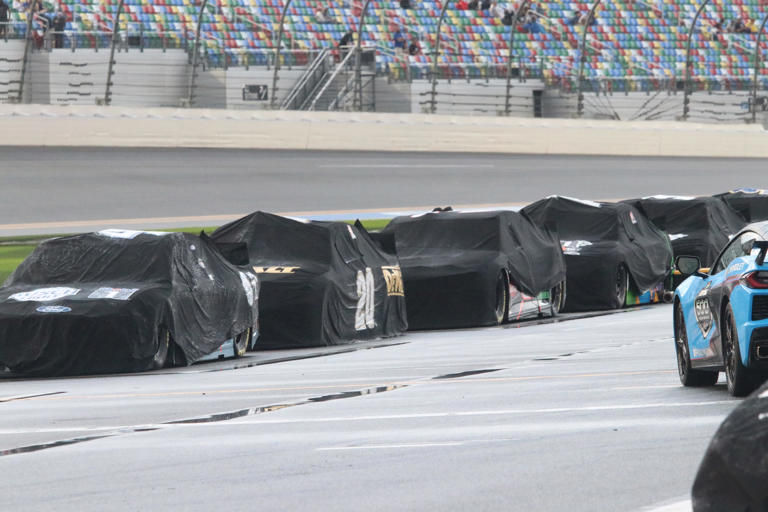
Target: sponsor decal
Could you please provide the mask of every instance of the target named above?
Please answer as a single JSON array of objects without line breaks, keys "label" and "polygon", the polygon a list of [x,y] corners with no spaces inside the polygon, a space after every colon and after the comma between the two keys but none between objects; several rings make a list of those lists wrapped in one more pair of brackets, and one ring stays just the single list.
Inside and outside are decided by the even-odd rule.
[{"label": "sponsor decal", "polygon": [[122,288],[100,287],[87,296],[90,299],[109,299],[126,301],[139,289],[135,288],[130,289],[128,288]]},{"label": "sponsor decal", "polygon": [[358,331],[376,328],[375,317],[375,284],[372,269],[367,267],[364,274],[362,270],[358,270],[356,280],[356,288],[358,299],[355,317],[355,329]]},{"label": "sponsor decal", "polygon": [[23,302],[32,301],[37,302],[46,302],[60,299],[66,297],[75,295],[81,290],[76,288],[62,287],[48,287],[26,292],[21,292],[11,295],[8,299]]},{"label": "sponsor decal", "polygon": [[50,305],[48,306],[40,306],[35,310],[42,313],[66,313],[72,311],[70,307],[62,306]]},{"label": "sponsor decal", "polygon": [[702,358],[707,356],[707,351],[704,349],[692,349],[691,353],[691,357],[695,359],[698,358]]},{"label": "sponsor decal", "polygon": [[401,270],[399,266],[382,266],[381,268],[383,276],[385,280],[387,292],[387,296],[404,296],[404,288],[402,274]]},{"label": "sponsor decal", "polygon": [[669,237],[670,241],[672,241],[684,238],[689,236],[686,234],[681,234],[683,233],[679,234],[670,234]]},{"label": "sponsor decal", "polygon": [[253,269],[255,273],[260,274],[293,274],[302,267],[295,266],[254,266]]},{"label": "sponsor decal", "polygon": [[134,230],[116,229],[106,229],[98,232],[98,234],[104,236],[112,238],[125,239],[133,239],[139,235],[142,234],[157,236],[163,236],[171,234],[167,232],[147,231]]},{"label": "sponsor decal", "polygon": [[593,245],[591,242],[584,240],[573,240],[569,241],[565,240],[561,240],[561,245],[563,254],[568,255],[581,255],[581,248]]},{"label": "sponsor decal", "polygon": [[708,292],[712,283],[708,283],[706,287],[699,292],[694,302],[694,307],[697,323],[701,331],[704,338],[706,338],[710,332],[713,324],[713,318],[708,298]]},{"label": "sponsor decal", "polygon": [[256,297],[258,288],[258,284],[257,277],[252,274],[243,272],[239,272],[240,277],[242,286],[246,294],[247,301],[249,306],[253,306],[254,301]]},{"label": "sponsor decal", "polygon": [[728,274],[740,272],[745,268],[746,268],[747,264],[743,262],[739,262],[731,265],[728,269]]}]

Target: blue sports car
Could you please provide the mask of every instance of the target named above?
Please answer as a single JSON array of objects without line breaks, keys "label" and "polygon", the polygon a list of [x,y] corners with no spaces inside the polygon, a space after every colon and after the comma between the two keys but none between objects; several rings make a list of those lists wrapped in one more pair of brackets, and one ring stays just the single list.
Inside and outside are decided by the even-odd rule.
[{"label": "blue sports car", "polygon": [[768,378],[768,265],[765,260],[768,249],[768,221],[748,225],[728,242],[716,258],[711,269],[700,269],[699,258],[691,256],[679,256],[676,261],[678,269],[688,278],[675,290],[674,309],[674,328],[679,376],[684,386],[707,386],[716,384],[720,370],[725,372],[729,392],[735,396],[746,396]]}]

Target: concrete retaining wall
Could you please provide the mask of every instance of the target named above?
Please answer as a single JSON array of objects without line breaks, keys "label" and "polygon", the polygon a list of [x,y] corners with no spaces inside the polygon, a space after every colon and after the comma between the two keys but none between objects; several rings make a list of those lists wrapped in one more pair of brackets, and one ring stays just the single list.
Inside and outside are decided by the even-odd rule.
[{"label": "concrete retaining wall", "polygon": [[700,124],[677,122],[635,122],[553,119],[534,119],[452,116],[436,116],[424,114],[377,114],[189,109],[158,108],[154,109],[84,106],[0,105],[0,131],[3,145],[22,145],[156,147],[218,147],[222,148],[435,151],[512,153],[740,157],[768,157],[768,136],[761,125]]}]

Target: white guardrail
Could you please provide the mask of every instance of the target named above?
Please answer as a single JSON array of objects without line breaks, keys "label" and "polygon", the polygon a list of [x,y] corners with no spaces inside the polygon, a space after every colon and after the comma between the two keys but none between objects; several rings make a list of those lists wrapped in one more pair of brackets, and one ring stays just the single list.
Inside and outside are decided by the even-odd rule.
[{"label": "white guardrail", "polygon": [[0,146],[201,147],[222,148],[410,151],[483,152],[521,154],[624,155],[726,157],[768,157],[768,134],[761,125],[724,125],[683,122],[636,122],[595,120],[498,118],[412,114],[219,110],[195,109],[16,105],[0,105]]}]

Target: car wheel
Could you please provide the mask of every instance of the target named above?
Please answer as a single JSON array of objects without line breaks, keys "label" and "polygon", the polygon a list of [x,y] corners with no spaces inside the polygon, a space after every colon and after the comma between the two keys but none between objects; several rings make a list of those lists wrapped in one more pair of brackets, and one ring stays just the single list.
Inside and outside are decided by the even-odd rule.
[{"label": "car wheel", "polygon": [[565,280],[563,280],[550,290],[550,300],[551,312],[552,316],[557,315],[563,309],[565,301],[566,288],[566,284]]},{"label": "car wheel", "polygon": [[615,290],[614,309],[620,309],[625,307],[627,294],[629,286],[629,274],[624,264],[623,263],[618,265],[616,272],[615,285]]},{"label": "car wheel", "polygon": [[742,364],[737,330],[731,304],[729,303],[726,307],[722,324],[723,358],[724,356],[725,370],[728,390],[731,395],[737,397],[746,396],[758,387],[757,381],[746,366]]},{"label": "car wheel", "polygon": [[251,334],[251,330],[250,328],[245,331],[237,335],[233,340],[233,345],[235,357],[243,357],[248,349]]},{"label": "car wheel", "polygon": [[507,311],[509,295],[509,282],[506,273],[503,271],[500,272],[496,281],[495,290],[495,307],[494,312],[496,323],[500,325],[506,321],[508,315]]},{"label": "car wheel", "polygon": [[675,318],[675,341],[678,371],[680,380],[683,385],[689,387],[695,387],[712,386],[718,381],[719,372],[695,370],[691,368],[690,356],[684,317],[683,310],[679,303],[677,303],[674,310]]},{"label": "car wheel", "polygon": [[164,367],[168,357],[170,342],[170,334],[168,330],[159,330],[158,337],[158,348],[152,360],[152,369],[159,369]]}]

